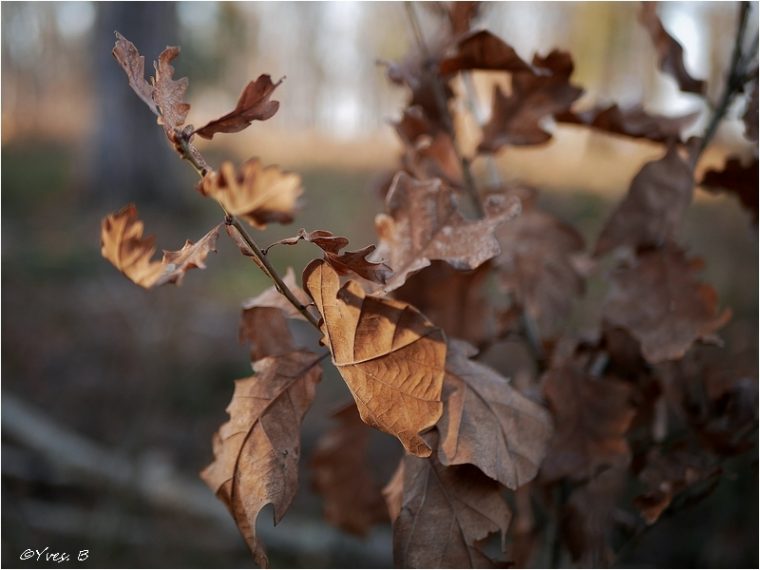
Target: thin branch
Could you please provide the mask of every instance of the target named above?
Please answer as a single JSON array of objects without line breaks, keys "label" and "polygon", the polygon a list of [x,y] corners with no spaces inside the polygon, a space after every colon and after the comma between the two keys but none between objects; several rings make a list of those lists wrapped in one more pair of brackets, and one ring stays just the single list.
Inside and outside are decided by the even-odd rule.
[{"label": "thin branch", "polygon": [[[225,216],[225,223],[235,228],[243,241],[250,250],[257,265],[273,282],[275,287],[306,319],[310,323],[319,330],[319,321],[297,298],[284,282],[258,245],[239,220],[231,214],[220,204]],[[191,149],[189,139],[190,135],[178,132],[176,137],[179,142],[177,148],[181,154],[182,159],[190,163],[202,179],[208,172],[205,161],[197,150],[195,152]]]},{"label": "thin branch", "polygon": [[701,155],[714,137],[720,123],[726,114],[735,96],[741,91],[747,71],[742,64],[742,49],[749,19],[749,2],[741,2],[737,32],[728,73],[721,98],[717,104],[703,136],[698,152],[697,157]]},{"label": "thin branch", "polygon": [[471,161],[463,153],[458,143],[450,111],[447,102],[444,87],[434,66],[435,63],[431,55],[424,37],[412,2],[406,0],[405,7],[418,46],[424,59],[424,70],[430,77],[437,106],[443,120],[444,127],[451,140],[453,148],[461,167],[465,189],[477,214],[481,218],[486,215],[478,193],[471,167]]}]

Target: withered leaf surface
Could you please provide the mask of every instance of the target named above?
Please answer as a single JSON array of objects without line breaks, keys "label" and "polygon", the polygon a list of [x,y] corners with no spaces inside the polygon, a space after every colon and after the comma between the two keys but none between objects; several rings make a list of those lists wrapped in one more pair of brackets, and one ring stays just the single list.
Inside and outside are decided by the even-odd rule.
[{"label": "withered leaf surface", "polygon": [[746,108],[745,112],[742,117],[745,127],[745,136],[749,141],[758,143],[758,133],[760,105],[758,88],[759,84],[758,71],[756,67],[753,74],[754,78],[744,87],[748,90]]},{"label": "withered leaf surface", "polygon": [[[275,286],[271,286],[255,297],[246,300],[243,304],[243,309],[246,310],[255,307],[270,307],[282,310],[288,318],[293,318],[305,320],[302,314],[277,290]],[[293,270],[290,266],[286,271],[283,282],[290,290],[302,305],[306,306],[310,304],[311,300],[306,292],[297,284]]]},{"label": "withered leaf surface", "polygon": [[676,81],[681,91],[700,94],[704,88],[704,81],[695,79],[686,70],[683,59],[683,48],[664,28],[657,14],[657,2],[642,2],[639,20],[648,32],[654,45],[658,58],[658,66],[664,72],[672,76]]},{"label": "withered leaf surface", "polygon": [[265,251],[276,245],[293,245],[302,240],[315,244],[324,252],[325,260],[340,274],[348,274],[353,273],[369,281],[383,284],[391,273],[391,269],[383,263],[378,263],[367,260],[366,257],[375,252],[375,245],[370,245],[356,251],[341,252],[340,250],[347,246],[349,242],[347,238],[335,235],[325,230],[315,230],[307,233],[305,229],[300,229],[298,233],[294,236],[280,240],[269,246]]},{"label": "withered leaf surface", "polygon": [[646,485],[646,491],[634,499],[634,503],[641,513],[647,523],[651,525],[657,521],[665,510],[669,507],[676,495],[719,474],[720,469],[715,458],[701,450],[691,449],[682,442],[667,450],[667,454],[656,448],[649,452],[646,461],[646,466],[639,475],[639,479]]},{"label": "withered leaf surface", "polygon": [[544,479],[552,481],[565,477],[580,480],[592,477],[600,470],[608,467],[624,465],[629,459],[630,451],[625,435],[636,412],[630,402],[632,390],[628,383],[608,377],[594,377],[586,369],[585,359],[576,357],[560,362],[554,362],[544,377],[544,392],[554,417],[555,431],[541,472]]},{"label": "withered leaf surface", "polygon": [[471,346],[460,341],[449,340],[444,387],[444,412],[438,424],[440,434],[439,459],[443,465],[473,464],[486,475],[511,489],[516,489],[535,477],[545,453],[552,428],[550,416],[546,410],[521,394],[511,386],[508,380],[495,371],[470,359],[476,352]]},{"label": "withered leaf surface", "polygon": [[391,291],[403,285],[408,276],[430,265],[433,260],[445,261],[456,269],[465,270],[474,269],[499,253],[499,244],[493,234],[496,227],[513,214],[505,210],[478,221],[467,221],[458,211],[453,191],[436,179],[419,182],[401,171],[396,176],[386,199],[386,213],[376,216],[376,229],[380,238],[378,257],[386,261],[395,273],[386,281],[385,292]]},{"label": "withered leaf surface", "polygon": [[112,54],[124,70],[127,75],[130,86],[135,92],[151,110],[154,114],[158,115],[158,110],[153,99],[153,94],[154,88],[145,78],[145,57],[141,56],[134,44],[115,31],[117,40],[113,49]]},{"label": "withered leaf surface", "polygon": [[698,261],[687,259],[685,253],[674,246],[640,253],[631,265],[622,266],[613,272],[610,289],[603,310],[603,316],[610,324],[626,329],[641,343],[642,354],[650,363],[654,363],[681,358],[696,340],[711,336],[731,318],[730,310],[718,311],[718,300],[716,291],[711,287],[697,280],[696,273],[701,265]]},{"label": "withered leaf surface", "polygon": [[171,140],[173,131],[182,127],[191,106],[182,100],[190,82],[186,77],[178,80],[173,79],[174,69],[170,62],[180,54],[180,47],[169,46],[159,56],[158,62],[154,63],[155,69],[155,83],[152,96],[160,112],[159,123],[163,125]]},{"label": "withered leaf surface", "polygon": [[279,108],[279,102],[270,100],[272,93],[282,82],[282,78],[276,83],[272,83],[270,75],[262,74],[254,81],[249,82],[243,91],[233,111],[193,131],[204,139],[212,139],[216,133],[235,133],[247,128],[255,120],[263,121],[272,118]]},{"label": "withered leaf surface", "polygon": [[694,184],[693,173],[694,167],[691,156],[683,158],[675,146],[671,145],[663,158],[645,164],[632,181],[627,193],[608,219],[598,239],[595,250],[595,255],[603,255],[621,246],[638,247],[657,246],[667,243],[673,236],[692,198]]},{"label": "withered leaf surface", "polygon": [[636,138],[642,138],[657,142],[663,142],[681,139],[681,133],[683,129],[693,123],[700,113],[696,112],[674,117],[647,113],[641,105],[624,108],[620,108],[616,103],[606,107],[597,107],[579,112],[568,111],[556,116],[557,121],[567,123],[584,125],[594,129],[610,133]]},{"label": "withered leaf surface", "polygon": [[243,309],[241,317],[239,332],[239,339],[241,343],[247,343],[250,349],[251,361],[254,362],[268,356],[279,356],[295,350],[291,342],[292,336],[288,327],[286,313],[277,307],[253,306]]},{"label": "withered leaf surface", "polygon": [[701,183],[708,191],[716,193],[723,190],[738,197],[743,207],[752,213],[756,222],[758,218],[758,202],[760,187],[758,158],[756,157],[745,167],[738,157],[730,157],[726,161],[722,170],[709,170],[704,174]]},{"label": "withered leaf surface", "polygon": [[[501,493],[499,484],[484,475],[472,465],[445,467],[434,457],[423,459],[407,455],[403,460],[403,491],[401,504],[393,525],[394,561],[398,568],[489,568],[497,566],[476,546],[477,542],[496,532],[501,533],[503,546],[511,518],[511,512]],[[392,513],[396,507],[389,504]],[[431,444],[435,445],[435,438],[431,438]]]},{"label": "withered leaf surface", "polygon": [[334,363],[351,391],[364,422],[398,438],[410,454],[429,456],[431,451],[419,433],[435,425],[442,412],[441,394],[446,354],[445,335],[413,307],[403,302],[368,296],[357,282],[349,281],[341,288],[338,273],[322,260],[315,260],[304,270],[304,287],[313,299],[322,317],[323,342],[330,348]]},{"label": "withered leaf surface", "polygon": [[501,246],[501,253],[494,261],[502,285],[528,313],[537,324],[541,334],[547,334],[568,315],[574,300],[584,291],[584,281],[572,259],[584,250],[584,240],[574,228],[533,205],[526,205],[518,217],[503,223],[496,232]]},{"label": "withered leaf surface", "polygon": [[139,220],[136,207],[130,204],[118,212],[103,219],[101,227],[101,254],[133,282],[147,289],[152,287],[169,283],[180,284],[186,272],[194,268],[205,268],[205,260],[209,253],[215,251],[219,229],[219,225],[212,229],[195,244],[188,240],[180,251],[164,251],[163,261],[152,261],[155,250],[155,240],[153,236],[143,238],[144,224]]},{"label": "withered leaf surface", "polygon": [[294,351],[283,355],[266,357],[253,363],[255,376],[236,381],[234,394],[227,410],[231,417],[214,436],[214,461],[201,474],[202,479],[228,507],[258,564],[263,567],[267,566],[266,554],[255,533],[256,520],[261,509],[268,504],[274,505],[274,524],[280,521],[290,505],[297,490],[298,465],[300,450],[299,429],[304,416],[314,398],[316,386],[321,377],[320,359],[312,353],[304,351]]},{"label": "withered leaf surface", "polygon": [[459,71],[476,69],[480,70],[507,71],[513,72],[520,71],[530,71],[530,66],[521,59],[512,47],[497,36],[486,30],[482,30],[468,34],[457,42],[455,53],[441,61],[439,68],[441,74],[452,74]]},{"label": "withered leaf surface", "polygon": [[293,173],[284,172],[274,165],[265,167],[256,159],[247,160],[237,171],[232,163],[224,161],[219,172],[211,172],[204,177],[202,183],[202,193],[218,201],[230,214],[241,217],[258,230],[264,228],[268,222],[287,223],[292,221],[297,202],[302,193],[301,181],[299,176]]},{"label": "withered leaf surface", "polygon": [[394,298],[407,302],[413,305],[450,335],[478,345],[491,337],[496,327],[493,316],[493,311],[488,302],[485,287],[491,268],[487,262],[472,271],[457,271],[444,262],[434,261],[430,266],[409,277],[403,286],[393,292]]},{"label": "withered leaf surface", "polygon": [[332,415],[339,423],[321,436],[311,460],[313,488],[323,497],[325,520],[347,532],[364,537],[373,525],[388,520],[388,518],[380,488],[367,467],[367,454],[370,432],[370,428],[361,421],[356,405],[352,402]]},{"label": "withered leaf surface", "polygon": [[496,153],[503,145],[532,145],[544,143],[551,138],[551,134],[542,128],[541,121],[546,117],[552,116],[568,111],[574,101],[580,97],[584,90],[570,84],[569,80],[574,68],[570,54],[556,50],[546,57],[534,56],[533,63],[535,70],[516,73],[512,76],[512,91],[510,95],[505,95],[499,86],[495,84],[491,118],[483,128],[483,138],[478,148],[481,153]]}]

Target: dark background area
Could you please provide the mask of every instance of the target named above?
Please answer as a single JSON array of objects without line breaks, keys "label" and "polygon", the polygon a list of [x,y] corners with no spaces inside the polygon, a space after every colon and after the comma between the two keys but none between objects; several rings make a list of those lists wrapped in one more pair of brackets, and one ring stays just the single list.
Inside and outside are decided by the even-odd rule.
[{"label": "dark background area", "polygon": [[[19,556],[26,548],[89,553],[85,567],[251,567],[253,563],[229,516],[196,475],[211,459],[211,435],[225,419],[234,379],[250,375],[247,349],[236,339],[240,304],[270,285],[223,234],[206,270],[191,272],[181,286],[144,291],[127,280],[99,255],[100,218],[132,200],[161,249],[178,249],[186,238],[195,240],[220,221],[217,208],[195,191],[195,173],[178,159],[110,55],[115,28],[134,41],[149,62],[167,44],[182,44],[177,74],[190,76],[191,117],[200,122],[233,104],[243,83],[261,73],[289,76],[276,97],[283,103],[276,117],[237,136],[225,135],[202,147],[211,163],[257,155],[302,174],[305,206],[291,227],[270,227],[256,237],[263,245],[305,229],[329,229],[359,247],[374,242],[373,218],[383,207],[375,189],[383,173],[393,168],[399,149],[385,120],[398,114],[404,93],[388,87],[374,59],[399,57],[410,45],[401,4],[165,4],[13,3],[2,7],[2,420],[2,566],[25,567]],[[680,112],[699,103],[673,95],[673,86],[659,79],[636,27],[635,8],[625,4],[513,4],[489,6],[480,22],[512,41],[509,31],[534,26],[534,38],[515,32],[515,45],[523,56],[561,46],[575,54],[577,78],[593,98],[643,99],[661,112]],[[576,225],[591,244],[608,214],[642,163],[662,153],[660,147],[583,133],[566,126],[548,146],[511,152],[497,163],[505,179],[520,179],[539,187],[548,210]],[[706,501],[665,520],[624,553],[620,566],[699,567],[758,566],[758,459],[756,449],[728,464],[720,486]],[[379,526],[364,540],[347,537],[322,522],[320,500],[310,490],[308,463],[319,435],[330,425],[329,414],[351,396],[334,370],[326,374],[302,430],[301,490],[282,525],[272,530],[271,512],[263,512],[258,525],[274,566],[339,567],[391,565],[389,525]],[[722,305],[731,307],[735,317],[721,333],[726,350],[758,361],[758,246],[756,225],[734,199],[697,192],[681,236],[691,254],[705,259],[704,279],[717,288]],[[733,3],[667,5],[664,22],[683,32],[684,47],[699,46],[696,70],[717,86],[728,55],[736,9]],[[395,442],[378,433],[370,464],[380,484],[390,478],[401,452]],[[729,120],[699,168],[717,165],[741,143],[739,121]],[[598,310],[606,285],[602,276],[593,280],[567,328],[582,328]],[[299,272],[318,251],[308,244],[273,249],[273,265]],[[486,356],[503,370],[516,373],[521,351],[512,347]],[[355,74],[344,71],[358,61]]]}]

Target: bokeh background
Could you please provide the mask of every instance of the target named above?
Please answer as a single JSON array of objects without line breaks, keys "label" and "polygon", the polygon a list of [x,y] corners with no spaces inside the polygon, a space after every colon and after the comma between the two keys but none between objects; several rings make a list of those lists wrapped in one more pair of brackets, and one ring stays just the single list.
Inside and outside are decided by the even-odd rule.
[{"label": "bokeh background", "polygon": [[[166,45],[182,45],[176,75],[190,77],[190,122],[200,124],[232,108],[243,85],[261,73],[288,77],[275,93],[282,106],[273,120],[198,145],[213,164],[256,156],[302,174],[306,202],[293,226],[268,228],[258,239],[267,244],[303,228],[332,230],[358,247],[374,242],[373,218],[383,205],[375,188],[396,163],[400,150],[388,121],[400,115],[406,93],[388,83],[376,61],[399,59],[412,47],[412,35],[401,3],[206,3],[15,2],[2,4],[2,566],[20,566],[19,556],[27,547],[90,553],[85,565],[108,567],[248,567],[253,564],[227,513],[196,476],[211,459],[211,435],[224,420],[233,380],[250,374],[247,351],[236,339],[240,303],[269,285],[223,235],[206,271],[192,272],[182,286],[145,291],[129,282],[99,256],[99,227],[102,216],[132,201],[163,249],[178,249],[186,238],[197,239],[219,220],[218,211],[195,191],[195,173],[178,159],[110,54],[116,29],[134,42],[149,63]],[[556,47],[571,50],[577,65],[573,79],[588,90],[582,103],[643,103],[650,111],[673,114],[705,108],[700,98],[679,93],[674,82],[657,71],[650,39],[637,22],[637,3],[508,3],[488,3],[479,22],[510,42],[525,60]],[[505,180],[521,180],[539,187],[546,207],[574,225],[592,242],[606,216],[642,164],[662,153],[658,146],[560,126],[549,145],[503,152],[497,164]],[[758,566],[757,451],[732,463],[717,492],[702,504],[662,523],[619,561],[622,566]],[[705,258],[704,278],[718,289],[722,303],[733,308],[734,318],[722,334],[728,349],[758,359],[758,229],[734,199],[697,193],[681,234],[691,254]],[[349,538],[323,524],[319,499],[312,493],[306,468],[317,437],[330,425],[328,414],[349,397],[336,375],[328,373],[304,425],[301,491],[282,525],[273,530],[269,511],[258,523],[275,566],[390,566],[391,534],[381,524],[364,540]],[[732,2],[662,4],[662,22],[684,45],[688,70],[709,82],[708,97],[717,101],[732,45],[739,6]],[[699,167],[720,166],[726,153],[747,153],[739,117],[745,103],[739,100]],[[275,266],[300,271],[317,250],[305,244],[272,250]],[[401,451],[379,435],[372,466],[380,482],[390,475]],[[604,283],[590,286],[575,326],[598,311]],[[482,109],[487,109],[491,76],[475,76]],[[477,137],[472,120],[459,124],[465,147],[472,147]],[[435,11],[418,7],[426,35],[435,33]],[[696,134],[705,127],[702,119],[691,128]]]}]

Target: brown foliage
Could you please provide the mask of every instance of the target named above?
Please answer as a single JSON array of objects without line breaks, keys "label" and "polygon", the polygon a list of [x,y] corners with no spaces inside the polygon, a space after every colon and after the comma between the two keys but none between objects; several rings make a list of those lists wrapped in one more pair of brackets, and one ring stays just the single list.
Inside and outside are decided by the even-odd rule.
[{"label": "brown foliage", "polygon": [[135,45],[116,31],[116,43],[111,53],[122,67],[127,75],[130,86],[135,92],[151,110],[153,113],[158,115],[158,109],[153,99],[153,86],[145,80],[145,58],[141,56]]},{"label": "brown foliage", "polygon": [[356,406],[353,402],[332,414],[339,424],[321,436],[311,460],[313,488],[323,497],[325,519],[330,523],[352,534],[365,536],[373,524],[385,522],[388,518],[380,487],[374,480],[366,464],[371,429],[361,419]]},{"label": "brown foliage", "polygon": [[695,79],[686,70],[683,59],[683,47],[666,31],[657,15],[657,2],[642,2],[639,20],[648,32],[656,50],[658,59],[658,65],[661,70],[674,78],[682,91],[700,94],[704,89],[704,81]]},{"label": "brown foliage", "polygon": [[730,319],[731,312],[727,309],[719,313],[717,294],[713,288],[698,281],[695,274],[702,264],[697,260],[689,260],[682,251],[674,247],[669,247],[640,253],[631,265],[619,267],[612,275],[610,291],[604,305],[604,317],[609,323],[627,330],[640,342],[643,356],[652,363],[681,358],[696,340],[709,338]]},{"label": "brown foliage", "polygon": [[322,317],[323,342],[330,348],[334,363],[349,387],[364,422],[398,438],[409,453],[425,457],[432,452],[419,433],[435,425],[442,412],[441,394],[446,353],[444,334],[415,309],[408,304],[379,297],[368,296],[356,282],[350,281],[341,288],[338,274],[323,260],[315,260],[304,271],[304,287],[313,299]]},{"label": "brown foliage", "polygon": [[271,118],[279,108],[279,102],[270,100],[271,95],[281,83],[282,79],[276,83],[272,83],[270,75],[262,74],[254,81],[249,82],[243,91],[234,109],[229,113],[208,123],[193,132],[203,138],[212,139],[216,133],[235,133],[247,128],[255,120],[263,121]]},{"label": "brown foliage", "polygon": [[760,183],[759,171],[760,165],[757,156],[748,165],[744,166],[738,157],[729,157],[721,170],[709,169],[704,175],[700,184],[711,192],[717,193],[721,191],[736,195],[744,208],[751,212],[756,222],[758,218],[758,203]]},{"label": "brown foliage", "polygon": [[195,244],[188,239],[180,251],[165,251],[161,262],[152,260],[155,250],[155,240],[153,236],[143,238],[144,224],[138,218],[137,208],[133,205],[129,205],[118,212],[104,218],[101,228],[101,254],[126,276],[135,283],[145,288],[171,283],[180,284],[186,272],[194,268],[204,269],[207,255],[216,250],[216,241],[219,231],[219,225],[212,229]]},{"label": "brown foliage", "polygon": [[292,221],[298,200],[302,193],[301,181],[298,175],[285,172],[274,166],[265,167],[255,158],[246,162],[237,170],[231,162],[223,162],[219,172],[208,173],[203,179],[201,189],[202,193],[218,201],[229,214],[242,217],[252,226],[262,230],[269,222],[288,223]]},{"label": "brown foliage", "polygon": [[180,54],[180,47],[167,47],[159,56],[158,61],[155,65],[155,80],[152,96],[160,112],[159,123],[163,125],[167,135],[171,137],[172,133],[183,126],[187,115],[190,109],[190,105],[183,101],[184,96],[190,81],[186,78],[173,80],[174,69],[170,62]]},{"label": "brown foliage", "polygon": [[459,71],[476,69],[484,70],[518,72],[519,71],[530,71],[530,66],[523,61],[517,54],[514,49],[499,38],[486,30],[481,30],[467,35],[459,40],[454,54],[441,61],[439,68],[441,74],[451,74]]}]

